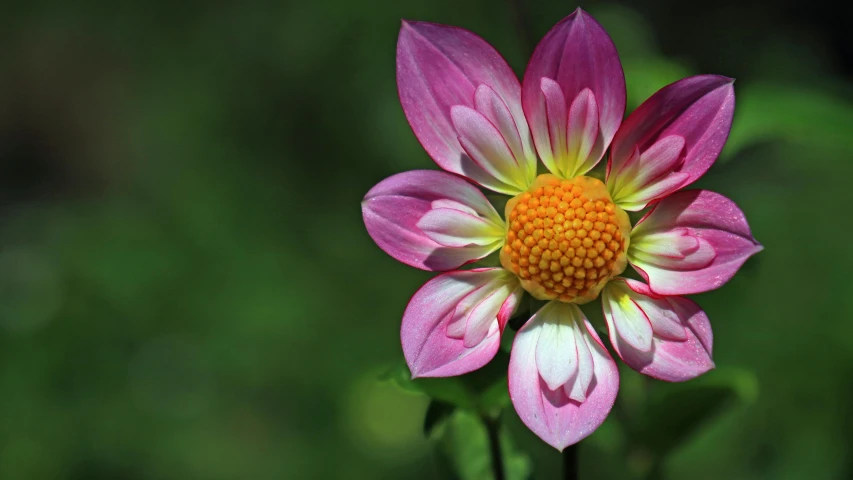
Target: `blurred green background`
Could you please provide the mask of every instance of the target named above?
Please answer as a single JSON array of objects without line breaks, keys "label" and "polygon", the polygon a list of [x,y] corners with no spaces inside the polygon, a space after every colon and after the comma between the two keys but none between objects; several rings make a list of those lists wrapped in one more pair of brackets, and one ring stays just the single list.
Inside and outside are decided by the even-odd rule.
[{"label": "blurred green background", "polygon": [[[482,428],[474,417],[458,412],[425,439],[422,426],[429,399],[376,379],[401,360],[399,321],[409,296],[432,275],[398,264],[374,245],[363,227],[359,202],[372,185],[395,172],[435,167],[412,134],[398,103],[395,81],[395,43],[401,17],[457,25],[477,32],[501,51],[519,74],[532,47],[545,32],[578,5],[563,1],[434,0],[179,2],[4,1],[0,12],[0,479],[113,479],[490,478]],[[714,323],[716,371],[692,383],[668,386],[623,369],[623,387],[613,416],[580,447],[581,478],[834,479],[853,478],[853,293],[849,211],[853,170],[853,38],[847,30],[852,11],[827,0],[800,3],[726,0],[711,2],[582,2],[614,38],[624,63],[631,109],[668,82],[699,72],[736,76],[737,108],[733,131],[723,156],[698,185],[721,192],[740,204],[764,249],[723,290],[695,296]],[[513,477],[556,478],[561,457],[524,428],[510,407],[501,415]]]}]

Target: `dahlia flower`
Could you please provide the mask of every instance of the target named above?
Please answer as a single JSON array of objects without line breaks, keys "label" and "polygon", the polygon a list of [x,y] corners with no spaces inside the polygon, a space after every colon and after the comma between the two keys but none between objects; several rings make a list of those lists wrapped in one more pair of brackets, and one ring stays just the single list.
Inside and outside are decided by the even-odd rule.
[{"label": "dahlia flower", "polygon": [[[734,106],[733,79],[714,75],[691,76],[660,89],[623,121],[626,99],[624,75],[616,48],[604,29],[580,8],[551,29],[534,50],[521,84],[498,52],[480,37],[463,29],[422,22],[403,22],[397,45],[397,83],[403,110],[418,140],[443,171],[410,171],[386,178],[369,191],[361,205],[366,228],[379,247],[399,261],[420,269],[443,272],[416,291],[403,314],[401,334],[403,353],[414,378],[462,375],[488,363],[500,347],[500,338],[525,293],[546,302],[517,332],[511,350],[507,384],[513,405],[523,422],[547,443],[560,450],[588,436],[603,422],[615,401],[619,383],[617,367],[595,329],[577,306],[600,298],[613,349],[627,365],[644,374],[666,381],[684,381],[712,369],[712,333],[707,315],[685,295],[712,290],[726,283],[749,257],[763,249],[752,236],[743,213],[730,199],[707,190],[681,190],[703,175],[719,155],[730,130]],[[502,218],[480,188],[510,196]],[[458,269],[498,251],[501,267]],[[586,175],[609,152],[604,181]],[[629,263],[645,282],[619,276]],[[627,212],[649,211],[633,225]]]}]

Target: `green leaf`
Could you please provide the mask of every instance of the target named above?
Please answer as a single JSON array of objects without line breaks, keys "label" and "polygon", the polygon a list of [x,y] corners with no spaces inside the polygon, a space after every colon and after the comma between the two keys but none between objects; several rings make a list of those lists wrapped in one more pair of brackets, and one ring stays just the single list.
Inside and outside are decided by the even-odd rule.
[{"label": "green leaf", "polygon": [[479,402],[480,410],[484,412],[490,412],[498,411],[510,404],[510,400],[508,392],[508,381],[505,371],[503,377],[498,379],[480,393]]},{"label": "green leaf", "polygon": [[679,445],[686,441],[706,424],[723,412],[753,404],[759,395],[757,381],[751,372],[735,368],[714,370],[692,381],[681,383],[653,383],[643,413],[634,417],[629,429],[633,444],[639,445],[661,458]]},{"label": "green leaf", "polygon": [[[442,427],[437,446],[446,465],[460,480],[487,480],[494,479],[490,442],[487,429],[482,419],[475,414],[458,409]],[[532,463],[529,457],[515,448],[509,435],[504,429],[500,429],[499,435],[505,478],[509,480],[520,480],[529,478],[532,468]]]},{"label": "green leaf", "polygon": [[435,428],[448,418],[456,409],[454,405],[441,401],[433,400],[430,403],[425,414],[423,430],[425,436],[429,436]]},{"label": "green leaf", "polygon": [[507,372],[509,360],[509,356],[506,352],[499,350],[494,359],[485,366],[474,372],[462,376],[439,378],[421,378],[413,379],[404,361],[392,367],[380,377],[380,380],[391,382],[407,392],[424,394],[435,400],[441,401],[457,407],[485,414],[492,415],[509,404],[507,381]]},{"label": "green leaf", "polygon": [[482,413],[491,414],[509,404],[507,376],[509,361],[509,356],[506,352],[499,350],[492,361],[480,369],[458,378],[466,385],[477,399],[478,410]]},{"label": "green leaf", "polygon": [[800,87],[764,83],[749,85],[741,89],[737,88],[737,106],[733,125],[722,160],[728,160],[745,147],[761,142],[781,140],[811,147],[834,148],[853,153],[853,138],[850,134],[853,129],[853,104],[826,92],[821,92]]},{"label": "green leaf", "polygon": [[411,379],[411,374],[404,361],[390,368],[385,374],[380,376],[380,381],[388,381],[406,391],[412,393],[424,394],[436,400],[443,401],[461,407],[470,409],[475,407],[476,401],[470,390],[461,379],[462,377],[428,378]]}]

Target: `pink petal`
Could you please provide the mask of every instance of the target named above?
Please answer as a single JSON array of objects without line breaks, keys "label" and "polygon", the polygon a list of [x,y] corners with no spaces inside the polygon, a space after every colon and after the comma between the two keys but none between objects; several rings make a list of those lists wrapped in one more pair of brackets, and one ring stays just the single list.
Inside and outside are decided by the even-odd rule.
[{"label": "pink petal", "polygon": [[500,237],[503,232],[501,226],[490,220],[468,212],[450,208],[436,208],[433,203],[433,209],[429,211],[420,219],[416,225],[427,237],[444,246],[451,247],[464,247],[472,244],[483,245],[489,245],[494,242],[495,237]]},{"label": "pink petal", "polygon": [[[719,194],[704,190],[692,190],[675,193],[660,201],[647,216],[640,220],[632,232],[628,256],[630,262],[649,283],[652,290],[658,294],[675,295],[698,293],[718,288],[732,278],[743,263],[763,248],[753,237],[743,213],[732,201]],[[685,235],[693,239],[684,240]]]},{"label": "pink petal", "polygon": [[521,144],[524,155],[524,171],[529,172],[531,163],[535,168],[535,157],[528,127],[521,107],[519,82],[510,68],[498,52],[480,37],[464,29],[422,22],[404,22],[399,33],[397,49],[397,81],[400,100],[405,114],[416,136],[429,154],[439,166],[451,172],[467,176],[480,184],[505,193],[516,193],[527,186],[509,185],[493,177],[470,158],[458,140],[458,133],[451,120],[451,110],[455,105],[475,107],[475,93],[479,89],[488,88],[498,97],[510,113],[512,120],[510,124],[494,110],[480,111],[497,126],[500,132],[518,136],[507,141],[511,148]]},{"label": "pink petal", "polygon": [[[481,234],[496,225],[503,226],[503,221],[485,197],[477,188],[461,178],[445,172],[419,170],[401,173],[385,179],[369,191],[362,203],[363,216],[368,232],[380,248],[396,259],[411,266],[425,270],[442,271],[453,269],[483,257],[500,247],[502,234],[495,238],[485,238]],[[437,239],[451,245],[465,245],[464,232],[448,230],[448,224],[453,218],[426,217],[424,227],[431,230],[428,235],[417,225],[433,210],[440,211],[455,210],[454,217],[458,221],[465,214],[478,216],[479,220],[471,219],[471,223],[462,223],[465,227],[481,224],[484,230],[469,230],[474,233],[466,246],[449,246],[438,243]]]},{"label": "pink petal", "polygon": [[675,229],[664,232],[648,234],[645,236],[646,240],[643,247],[647,253],[672,258],[683,259],[688,254],[699,249],[700,244],[699,239],[691,235],[687,229]]},{"label": "pink petal", "polygon": [[[676,382],[691,379],[713,368],[712,351],[713,336],[707,315],[692,301],[682,297],[670,296],[666,297],[654,294],[646,284],[634,280],[618,278],[608,284],[603,293],[603,308],[613,346],[619,355],[628,365],[641,373],[663,380]],[[627,303],[624,298],[629,298],[631,304],[637,306],[651,322],[654,332],[651,349],[647,351],[638,350],[619,332],[618,323],[627,321],[633,314],[620,308]]]},{"label": "pink petal", "polygon": [[[513,342],[508,375],[510,396],[517,412],[524,423],[545,442],[560,450],[579,441],[589,435],[603,422],[613,405],[618,389],[618,373],[615,363],[609,355],[594,330],[576,305],[552,301],[539,310],[518,332]],[[542,372],[552,381],[565,376],[565,366],[544,364],[574,361],[576,366],[568,368],[573,372],[566,383],[555,389],[550,387]],[[564,352],[570,342],[556,341],[552,338],[555,329],[563,329],[559,336],[572,335],[576,348],[575,352]],[[542,349],[553,348],[550,355]]]},{"label": "pink petal", "polygon": [[[640,305],[629,297],[615,297],[604,292],[602,303],[605,314],[613,328],[612,332],[635,350],[642,352],[649,352],[652,347],[653,328],[649,318]],[[614,289],[608,287],[608,292]]]},{"label": "pink petal", "polygon": [[463,340],[468,329],[469,317],[471,312],[486,299],[496,292],[496,288],[500,283],[500,278],[493,278],[484,283],[473,287],[458,303],[455,308],[453,316],[449,321],[446,333],[448,336]]},{"label": "pink petal", "polygon": [[[584,341],[576,341],[578,366],[577,370],[578,374],[574,381],[566,383],[564,387],[564,391],[569,397],[569,399],[582,403],[586,400],[586,396],[595,373],[594,366],[595,358],[589,343]],[[591,325],[587,322],[583,327],[577,321],[574,325],[575,336],[579,337],[583,335],[583,330]]]},{"label": "pink petal", "polygon": [[639,211],[643,209],[656,199],[663,197],[672,192],[676,191],[686,184],[689,179],[689,174],[682,172],[671,172],[642,188],[632,192],[628,195],[613,195],[614,203],[624,210],[631,211]]},{"label": "pink petal", "polygon": [[[515,276],[500,268],[448,272],[431,279],[412,297],[404,313],[401,330],[401,340],[405,358],[414,377],[441,377],[459,375],[478,369],[490,361],[498,351],[501,331],[524,292]],[[465,326],[463,331],[455,331],[461,320]]]},{"label": "pink petal", "polygon": [[515,157],[507,141],[495,125],[485,116],[474,109],[464,106],[458,105],[451,108],[451,116],[452,122],[458,133],[458,138],[465,151],[474,162],[491,176],[507,185],[524,185],[526,181],[526,169]]},{"label": "pink petal", "polygon": [[[525,128],[522,136],[513,114],[506,103],[491,87],[480,84],[475,92],[474,104],[476,110],[488,119],[500,133],[510,149],[517,164],[523,166],[526,162],[527,170],[526,175],[530,181],[535,178],[537,165],[531,138],[524,117],[520,119]],[[523,170],[517,174],[524,174]]]},{"label": "pink petal", "polygon": [[685,145],[685,139],[678,135],[670,135],[661,138],[644,152],[641,155],[641,162],[643,168],[638,170],[636,180],[643,184],[673,170],[677,167]]},{"label": "pink petal", "polygon": [[[665,87],[653,95],[627,118],[614,138],[608,168],[607,184],[615,187],[626,185],[640,173],[650,168],[656,170],[658,179],[662,181],[672,172],[686,174],[681,182],[671,181],[666,188],[658,189],[651,200],[644,196],[644,204],[638,208],[632,205],[631,210],[639,210],[655,199],[661,198],[693,182],[706,172],[719,155],[729,134],[734,108],[733,79],[714,75],[700,75],[681,80]],[[680,137],[684,142],[676,161],[672,158],[674,143],[663,145],[657,144],[668,137]],[[637,188],[656,182],[645,178],[643,182],[635,182]],[[631,192],[624,192],[613,197],[629,196]],[[638,157],[634,155],[637,150],[642,154]],[[662,166],[668,167],[660,172]]]},{"label": "pink petal", "polygon": [[506,288],[495,290],[482,301],[467,313],[466,330],[463,337],[463,345],[468,348],[473,348],[482,342],[493,329],[500,326],[498,322],[495,321],[498,317],[500,311],[507,298]]},{"label": "pink petal", "polygon": [[599,112],[597,103],[594,95],[590,89],[586,88],[579,93],[570,106],[567,132],[568,140],[568,156],[584,162],[576,167],[575,173],[588,171],[593,168],[600,158],[592,154],[597,147],[596,143],[599,139]]},{"label": "pink petal", "polygon": [[[598,130],[595,145],[588,158],[580,160],[585,168],[591,168],[598,162],[617,131],[624,115],[626,94],[624,76],[615,46],[603,28],[583,10],[578,9],[551,29],[535,49],[524,76],[522,91],[522,101],[538,153],[552,173],[560,174],[551,167],[558,161],[552,148],[553,142],[549,133],[549,118],[553,118],[551,112],[547,111],[545,99],[541,87],[544,78],[559,84],[564,102],[573,102],[587,88],[594,99],[598,117]],[[567,136],[574,139],[578,134],[571,130]],[[570,121],[572,129],[580,127]],[[571,109],[567,106],[563,106],[565,112]]]},{"label": "pink petal", "polygon": [[676,190],[686,183],[690,177],[688,173],[675,171],[681,162],[685,143],[684,138],[677,135],[670,135],[660,139],[640,155],[638,147],[617,175],[614,175],[608,185],[614,201],[624,209],[632,211],[642,210],[653,200]]},{"label": "pink petal", "polygon": [[556,390],[564,386],[573,376],[577,375],[578,367],[577,349],[574,330],[572,322],[563,323],[546,321],[539,327],[540,331],[535,353],[537,368],[542,379],[551,390]]},{"label": "pink petal", "polygon": [[636,262],[654,266],[663,269],[682,271],[688,270],[693,271],[702,269],[710,265],[716,257],[716,251],[709,241],[701,237],[695,235],[693,231],[685,229],[677,229],[672,231],[653,234],[645,236],[639,235],[632,254]]},{"label": "pink petal", "polygon": [[565,176],[565,172],[561,170],[561,164],[567,162],[567,120],[566,101],[561,88],[556,82],[543,76],[540,80],[540,88],[544,102],[545,113],[547,120],[548,143],[545,152],[542,156],[543,162],[550,171],[561,176]]}]

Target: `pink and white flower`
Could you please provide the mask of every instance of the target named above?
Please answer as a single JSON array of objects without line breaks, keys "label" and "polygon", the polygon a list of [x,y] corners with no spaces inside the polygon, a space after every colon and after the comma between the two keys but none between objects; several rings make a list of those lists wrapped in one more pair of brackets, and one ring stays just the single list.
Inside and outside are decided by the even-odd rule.
[{"label": "pink and white flower", "polygon": [[[505,326],[526,292],[547,303],[517,332],[512,348],[508,377],[512,403],[524,423],[547,443],[561,450],[591,434],[605,419],[615,400],[619,383],[617,366],[579,306],[600,297],[613,349],[634,370],[665,381],[684,381],[712,369],[712,335],[708,317],[694,302],[681,296],[712,290],[726,283],[749,257],[763,249],[752,236],[743,213],[726,197],[706,190],[683,190],[708,170],[721,151],[729,133],[734,107],[733,79],[712,75],[692,76],[662,88],[623,121],[626,92],[623,72],[614,43],[594,19],[579,9],[559,23],[538,43],[521,84],[498,52],[481,38],[463,29],[421,22],[403,22],[397,46],[397,83],[404,112],[418,140],[443,171],[411,171],[392,176],[370,189],[361,206],[368,233],[392,257],[416,268],[442,272],[414,294],[403,316],[401,336],[405,358],[414,377],[456,376],[482,367],[496,355]],[[511,196],[501,217],[482,192],[480,187]],[[502,267],[458,269],[498,251]],[[609,152],[605,182],[585,175]],[[646,282],[619,277],[629,263]],[[647,210],[646,215],[632,226],[626,211]],[[548,173],[537,176],[538,158]]]}]

